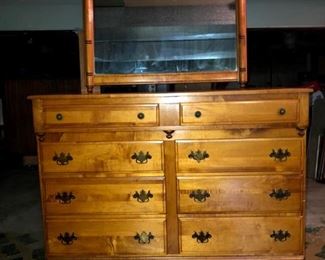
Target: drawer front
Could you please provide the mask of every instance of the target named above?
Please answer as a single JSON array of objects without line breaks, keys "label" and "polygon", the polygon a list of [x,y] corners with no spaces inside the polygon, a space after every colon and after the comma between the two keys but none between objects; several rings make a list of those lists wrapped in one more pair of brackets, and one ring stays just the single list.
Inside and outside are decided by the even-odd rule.
[{"label": "drawer front", "polygon": [[57,220],[47,221],[47,232],[48,254],[51,255],[78,256],[93,255],[144,255],[161,255],[165,253],[165,219],[149,219],[135,220],[131,219],[119,220],[100,220],[92,219],[88,220],[63,221]]},{"label": "drawer front", "polygon": [[100,180],[88,180],[46,180],[43,186],[45,193],[45,210],[47,215],[100,213],[111,214],[117,213],[126,214],[162,214],[165,212],[164,205],[164,188],[163,181],[137,181],[133,183],[119,180],[114,181]]},{"label": "drawer front", "polygon": [[302,231],[302,219],[299,217],[232,217],[234,218],[196,219],[180,219],[181,241],[181,250],[183,254],[190,254],[209,255],[213,254],[220,255],[281,255],[302,254],[303,250]]},{"label": "drawer front", "polygon": [[261,100],[257,101],[214,102],[208,103],[185,103],[181,104],[181,125],[200,125],[229,124],[240,124],[273,123],[294,123],[299,121],[299,104],[298,100]]},{"label": "drawer front", "polygon": [[45,110],[44,115],[44,121],[45,125],[63,126],[77,124],[86,125],[92,127],[102,124],[128,126],[154,126],[159,125],[158,111],[158,107],[157,103],[152,105],[123,106],[111,106],[89,107],[82,108],[75,106],[70,108],[66,107],[50,109]]},{"label": "drawer front", "polygon": [[302,209],[302,181],[300,176],[265,176],[241,176],[223,177],[197,178],[182,178],[178,179],[178,183],[179,213],[214,213],[259,212],[300,212]]},{"label": "drawer front", "polygon": [[302,139],[241,139],[237,140],[196,141],[177,141],[178,172],[209,172],[232,171],[267,171],[271,172],[292,171],[296,172],[302,170],[302,155],[303,143]]},{"label": "drawer front", "polygon": [[114,143],[46,143],[42,143],[40,151],[42,162],[43,171],[46,172],[130,172],[144,172],[149,171],[158,172],[163,171],[163,147],[162,142],[118,142]]}]

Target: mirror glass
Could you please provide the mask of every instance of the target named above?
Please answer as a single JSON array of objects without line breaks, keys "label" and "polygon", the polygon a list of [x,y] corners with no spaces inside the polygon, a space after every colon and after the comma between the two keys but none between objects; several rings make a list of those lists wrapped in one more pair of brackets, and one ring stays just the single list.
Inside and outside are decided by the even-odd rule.
[{"label": "mirror glass", "polygon": [[214,71],[237,71],[236,4],[234,0],[94,0],[95,48],[95,70],[97,74],[172,73]]}]

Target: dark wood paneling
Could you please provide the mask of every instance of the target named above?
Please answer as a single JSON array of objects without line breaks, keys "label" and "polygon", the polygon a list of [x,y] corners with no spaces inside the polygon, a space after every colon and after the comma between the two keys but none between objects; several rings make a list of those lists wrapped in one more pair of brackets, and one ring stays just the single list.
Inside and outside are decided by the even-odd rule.
[{"label": "dark wood paneling", "polygon": [[33,134],[32,107],[31,101],[27,100],[27,96],[31,95],[54,94],[71,94],[80,93],[80,79],[68,79],[66,80],[6,80],[4,83],[4,94],[3,107],[5,130],[5,145],[8,153],[18,155],[36,155],[36,142]]}]

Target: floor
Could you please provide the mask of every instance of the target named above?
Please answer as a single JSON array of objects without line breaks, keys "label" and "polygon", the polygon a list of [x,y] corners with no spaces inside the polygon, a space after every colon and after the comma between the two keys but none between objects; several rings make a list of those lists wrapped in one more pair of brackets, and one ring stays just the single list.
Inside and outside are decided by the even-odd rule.
[{"label": "floor", "polygon": [[38,174],[35,168],[2,169],[0,175],[1,180],[0,185],[0,260],[45,260],[44,253],[43,232],[41,210]]},{"label": "floor", "polygon": [[309,225],[320,226],[325,226],[325,184],[321,184],[314,181],[310,179],[308,179],[307,190],[307,226]]},{"label": "floor", "polygon": [[[0,188],[0,252],[1,254],[1,234],[15,234],[25,240],[27,235],[27,241],[35,242],[37,240],[35,247],[39,247],[43,245],[42,240],[42,223],[39,188],[39,183],[37,171],[35,168],[23,168],[19,169],[11,169],[3,170],[0,174],[1,179]],[[307,227],[325,227],[325,184],[316,183],[312,180],[308,180],[307,191]],[[11,258],[10,259],[25,259],[29,260],[29,258]],[[323,258],[317,258],[307,260],[321,259]],[[31,259],[42,259],[40,258],[30,258]],[[8,259],[8,258],[1,258],[0,254],[0,259]]]},{"label": "floor", "polygon": [[15,170],[9,170],[1,173],[0,196],[0,228],[1,232],[18,232],[22,233],[35,232],[42,232],[42,225],[40,199],[39,185],[37,172],[33,169],[17,169]]}]

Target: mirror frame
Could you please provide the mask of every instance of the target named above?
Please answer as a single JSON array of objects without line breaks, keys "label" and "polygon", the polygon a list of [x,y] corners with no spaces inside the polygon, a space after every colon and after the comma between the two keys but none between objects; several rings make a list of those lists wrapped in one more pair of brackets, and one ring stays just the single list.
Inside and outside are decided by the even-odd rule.
[{"label": "mirror frame", "polygon": [[237,71],[220,71],[216,72],[212,71],[206,72],[192,72],[170,73],[126,74],[95,74],[94,51],[94,0],[84,0],[84,19],[85,41],[85,49],[86,81],[87,92],[92,93],[95,86],[110,85],[131,85],[154,84],[166,84],[189,83],[203,83],[234,82],[238,82],[242,88],[247,81],[247,22],[246,15],[247,11],[246,6],[246,0],[236,0],[237,10],[236,9],[237,27]]}]

